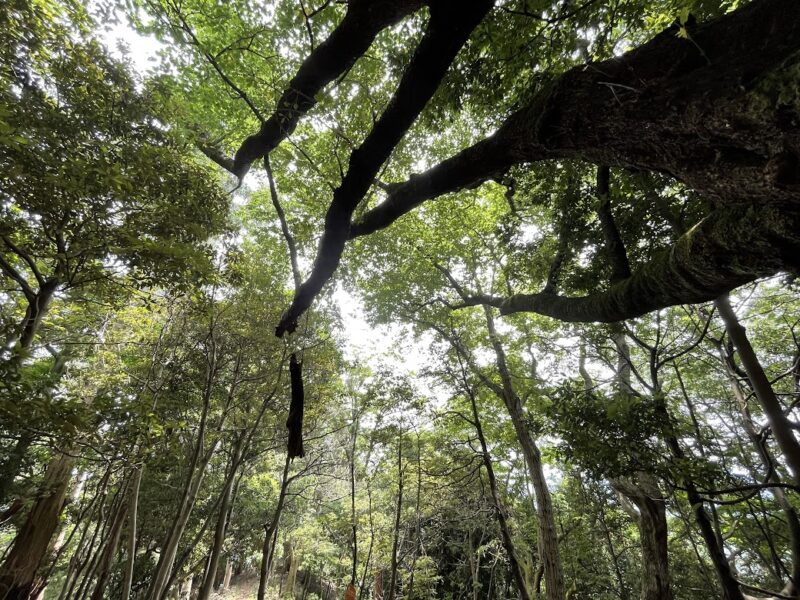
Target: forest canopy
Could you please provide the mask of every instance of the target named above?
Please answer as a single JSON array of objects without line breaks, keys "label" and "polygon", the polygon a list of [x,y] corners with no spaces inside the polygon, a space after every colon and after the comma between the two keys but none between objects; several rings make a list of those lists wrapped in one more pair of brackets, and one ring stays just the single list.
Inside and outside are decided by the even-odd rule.
[{"label": "forest canopy", "polygon": [[0,486],[0,599],[438,599],[655,600],[800,598],[800,297],[800,1],[776,0],[9,0],[0,5]]}]

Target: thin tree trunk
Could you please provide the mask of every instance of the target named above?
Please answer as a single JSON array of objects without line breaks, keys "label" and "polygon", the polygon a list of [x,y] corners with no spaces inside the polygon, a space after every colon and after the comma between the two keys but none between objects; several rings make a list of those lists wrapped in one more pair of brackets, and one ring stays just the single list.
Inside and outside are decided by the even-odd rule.
[{"label": "thin tree trunk", "polygon": [[214,538],[205,575],[198,594],[197,600],[208,600],[213,589],[228,525],[228,515],[232,503],[234,484],[241,460],[242,448],[244,441],[243,435],[238,438],[234,444],[229,472],[224,485],[223,496],[218,515]]},{"label": "thin tree trunk", "polygon": [[415,510],[416,518],[414,555],[411,566],[407,593],[409,597],[413,597],[414,583],[416,567],[417,562],[422,542],[421,537],[421,483],[422,479],[421,460],[421,444],[419,431],[418,430],[416,435],[417,457],[417,468]]},{"label": "thin tree trunk", "polygon": [[[747,395],[742,387],[733,370],[734,366],[734,357],[724,352],[721,342],[718,346],[720,358],[731,385],[731,388],[739,406],[743,426],[764,467],[769,482],[780,484],[781,480],[776,468],[776,462],[766,442],[759,433],[753,421],[748,405]],[[800,521],[796,510],[788,500],[784,491],[781,487],[776,487],[771,490],[786,519],[789,531],[789,538],[792,560],[791,576],[781,593],[786,596],[795,597],[800,596]]]},{"label": "thin tree trunk", "polygon": [[508,558],[512,574],[518,589],[520,600],[529,600],[530,596],[522,569],[519,562],[505,513],[505,509],[500,497],[491,458],[483,431],[475,398],[471,389],[467,389],[467,394],[470,399],[475,428],[481,445],[483,463],[486,470],[496,515],[501,532],[502,539]]},{"label": "thin tree trunk", "polygon": [[357,534],[357,524],[355,503],[356,499],[355,457],[358,429],[359,425],[358,414],[355,405],[355,395],[353,395],[353,401],[354,405],[353,410],[352,436],[349,460],[350,480],[351,490],[351,528],[352,560],[350,585],[355,586],[357,575],[357,559],[358,555]]},{"label": "thin tree trunk", "polygon": [[0,569],[0,598],[7,600],[26,600],[44,586],[45,582],[39,577],[41,568],[59,525],[59,520],[72,474],[75,458],[66,454],[60,454],[51,460],[46,471],[40,494],[15,539],[12,547]]},{"label": "thin tree trunk", "polygon": [[[93,498],[85,513],[74,527],[79,528],[83,522],[82,530],[72,556],[69,561],[67,572],[63,582],[61,591],[58,596],[58,600],[72,599],[74,590],[80,576],[88,561],[88,556],[92,547],[97,531],[97,527],[93,525],[95,521],[95,514],[97,514],[97,521],[101,521],[106,498],[106,491],[113,464],[109,464],[98,485]],[[93,530],[91,538],[87,541],[89,530]]]},{"label": "thin tree trunk", "polygon": [[492,387],[495,391],[500,393],[510,416],[527,465],[536,496],[536,509],[539,523],[538,532],[540,556],[544,564],[545,596],[548,600],[565,600],[565,588],[563,570],[561,565],[552,499],[545,479],[540,452],[528,429],[521,400],[514,390],[512,378],[507,367],[505,354],[497,334],[491,308],[484,305],[484,310],[491,342],[495,351],[498,370],[502,381],[502,388]]},{"label": "thin tree trunk", "polygon": [[124,507],[125,491],[125,486],[121,486],[114,495],[109,505],[108,515],[104,516],[101,512],[102,520],[98,523],[87,550],[87,561],[83,564],[86,568],[79,587],[70,600],[83,600],[90,591],[91,584],[100,567],[106,545],[112,541],[110,534],[118,520],[119,511]]},{"label": "thin tree trunk", "polygon": [[288,571],[285,585],[285,589],[291,597],[289,598],[294,598],[295,587],[296,583],[296,577],[299,564],[299,560],[295,553],[291,542],[287,540],[284,542],[285,554],[288,558]]},{"label": "thin tree trunk", "polygon": [[[204,476],[205,468],[213,456],[219,440],[214,441],[208,451],[203,453],[214,379],[216,375],[217,363],[217,350],[214,335],[213,321],[209,334],[210,346],[207,357],[206,373],[203,394],[203,408],[198,430],[197,439],[189,465],[187,477],[179,507],[164,543],[158,563],[147,596],[148,600],[161,600],[167,589],[167,584],[173,569],[179,543],[191,513]],[[231,399],[234,383],[227,399]]]},{"label": "thin tree trunk", "polygon": [[111,568],[113,559],[116,554],[119,544],[129,505],[123,498],[108,536],[108,540],[104,548],[97,567],[95,570],[97,579],[91,600],[102,600],[111,574]]},{"label": "thin tree trunk", "polygon": [[358,599],[362,600],[365,590],[367,576],[370,563],[372,556],[375,535],[374,524],[374,520],[372,512],[372,500],[370,479],[368,477],[367,482],[368,508],[370,527],[370,541],[360,583],[359,590]]},{"label": "thin tree trunk", "polygon": [[388,600],[394,600],[396,591],[398,564],[398,555],[400,532],[401,513],[402,509],[404,483],[402,457],[402,433],[401,431],[398,446],[398,492],[395,517],[391,558],[391,566],[390,583]]},{"label": "thin tree trunk", "polygon": [[603,535],[609,555],[612,561],[615,576],[618,588],[617,593],[621,600],[629,600],[630,597],[627,589],[619,562],[619,558],[620,554],[615,550],[611,534],[605,518],[605,511],[602,503],[599,508],[599,521],[602,527]]},{"label": "thin tree trunk", "polygon": [[282,478],[281,488],[275,510],[271,520],[265,527],[265,532],[260,570],[259,585],[257,593],[257,600],[264,600],[265,598],[271,569],[272,559],[274,552],[274,538],[277,532],[281,515],[285,502],[288,486],[291,480],[288,475],[291,460],[287,452]]},{"label": "thin tree trunk", "polygon": [[123,577],[122,588],[120,600],[129,600],[131,593],[133,579],[137,542],[137,530],[138,508],[139,493],[143,470],[143,465],[134,466],[133,478],[129,497],[128,518],[127,553]]},{"label": "thin tree trunk", "polygon": [[[685,476],[682,482],[685,488],[688,500],[713,565],[716,571],[723,593],[723,600],[745,600],[740,586],[733,573],[723,549],[720,544],[712,523],[704,507],[704,501],[692,480]],[[656,401],[656,412],[660,417],[665,425],[664,439],[673,457],[679,461],[686,460],[686,456],[681,447],[671,425],[671,420],[660,391],[660,387],[654,377],[654,386],[657,391],[655,395]]]},{"label": "thin tree trunk", "polygon": [[233,572],[233,563],[231,559],[227,557],[226,564],[225,573],[222,585],[222,591],[229,591]]},{"label": "thin tree trunk", "polygon": [[731,340],[736,347],[743,367],[750,381],[751,385],[769,423],[776,441],[781,449],[794,479],[795,483],[800,484],[800,444],[795,437],[790,423],[763,369],[747,336],[745,328],[741,325],[731,306],[727,294],[718,298],[715,303]]}]

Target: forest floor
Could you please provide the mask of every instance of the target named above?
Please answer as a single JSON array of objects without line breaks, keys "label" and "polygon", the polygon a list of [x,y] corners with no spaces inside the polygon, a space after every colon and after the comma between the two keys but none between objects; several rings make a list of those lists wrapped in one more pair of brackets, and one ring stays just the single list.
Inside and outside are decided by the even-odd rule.
[{"label": "forest floor", "polygon": [[213,600],[255,600],[258,588],[258,577],[249,577],[247,578],[236,579],[232,582],[229,590],[223,593],[218,593],[212,596]]},{"label": "forest floor", "polygon": [[[257,576],[250,575],[232,579],[229,590],[223,593],[218,592],[212,595],[212,600],[255,600],[257,595],[259,580]],[[276,600],[279,598],[277,582],[273,580],[271,583],[276,585],[270,585],[267,591],[267,600]],[[300,585],[295,590],[300,592]],[[335,599],[335,593],[330,596]]]}]

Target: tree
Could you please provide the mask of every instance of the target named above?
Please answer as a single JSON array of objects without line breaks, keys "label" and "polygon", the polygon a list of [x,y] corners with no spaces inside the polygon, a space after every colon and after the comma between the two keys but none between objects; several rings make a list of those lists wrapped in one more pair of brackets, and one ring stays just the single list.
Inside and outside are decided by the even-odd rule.
[{"label": "tree", "polygon": [[14,2],[3,8],[4,26],[17,33],[3,48],[7,55],[2,74],[2,181],[2,218],[0,266],[4,278],[12,287],[10,310],[25,312],[6,337],[3,364],[27,356],[55,297],[75,299],[95,294],[110,300],[126,285],[184,284],[208,271],[210,252],[205,240],[224,231],[228,201],[207,168],[191,157],[183,140],[169,122],[170,100],[152,83],[140,90],[124,65],[110,58],[88,30],[92,23],[82,10],[70,27],[58,23],[57,14],[65,8],[57,4],[50,12],[41,6]]},{"label": "tree", "polygon": [[[796,82],[796,3],[786,0],[760,0],[701,25],[689,17],[625,56],[571,70],[527,94],[531,99],[502,122],[498,132],[405,183],[390,185],[386,200],[351,224],[351,219],[387,158],[428,102],[452,61],[475,27],[486,18],[492,3],[475,2],[466,11],[443,0],[430,3],[428,26],[386,110],[362,143],[351,153],[350,166],[329,207],[314,269],[277,327],[278,336],[295,329],[298,317],[308,308],[337,267],[347,240],[383,228],[425,201],[494,178],[516,164],[557,159],[581,159],[601,165],[666,173],[700,193],[711,205],[668,252],[662,252],[609,289],[581,298],[560,297],[549,292],[474,300],[501,306],[504,312],[533,311],[570,321],[615,321],[674,304],[707,301],[742,284],[779,271],[796,269],[797,193],[794,179],[797,157],[788,149],[796,144],[796,121],[778,116],[798,112],[791,90]],[[311,108],[310,101],[284,117],[280,111],[240,146],[229,169],[241,178],[255,160],[271,151],[280,138],[290,132],[303,108]],[[348,67],[349,60],[339,60],[325,69],[314,86],[304,91],[295,79],[283,98],[307,95]],[[308,71],[330,51],[326,43],[316,48],[301,68]],[[705,126],[724,133],[713,139],[702,135]],[[344,54],[350,61],[360,50],[354,43]],[[277,134],[274,129],[286,118],[291,125]],[[737,269],[725,266],[736,256]],[[348,10],[356,12],[361,3],[355,3]],[[438,24],[447,18],[447,30]]]}]

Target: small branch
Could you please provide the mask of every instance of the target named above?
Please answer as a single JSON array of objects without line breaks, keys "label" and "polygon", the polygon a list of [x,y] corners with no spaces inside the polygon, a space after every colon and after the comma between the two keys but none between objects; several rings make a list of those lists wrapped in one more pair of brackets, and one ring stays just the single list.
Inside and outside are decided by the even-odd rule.
[{"label": "small branch", "polygon": [[567,226],[563,218],[559,228],[558,239],[558,244],[555,256],[551,264],[546,283],[543,291],[549,293],[555,293],[557,290],[561,271],[566,260],[569,249],[567,231]]},{"label": "small branch", "polygon": [[269,155],[264,155],[264,166],[268,177],[271,199],[273,205],[278,216],[282,232],[288,249],[295,290],[297,293],[302,282],[302,278],[298,264],[298,258],[295,240],[289,229],[285,213],[280,203],[270,162]]},{"label": "small branch", "polygon": [[32,257],[13,243],[7,236],[2,236],[3,241],[7,247],[25,261],[28,266],[35,277],[40,286],[45,285],[45,279],[40,272]]},{"label": "small branch", "polygon": [[597,195],[599,203],[597,213],[602,229],[605,242],[605,246],[612,267],[611,282],[615,283],[631,276],[631,269],[624,243],[611,210],[610,185],[610,170],[608,166],[599,166],[597,170]]},{"label": "small branch", "polygon": [[265,120],[256,106],[249,97],[246,92],[236,85],[227,75],[221,67],[215,56],[203,48],[201,43],[193,30],[189,25],[179,7],[173,5],[176,15],[180,21],[182,30],[189,35],[194,45],[218,74],[223,81],[245,102],[256,117],[263,124]]},{"label": "small branch", "polygon": [[36,294],[30,286],[27,281],[11,264],[6,261],[4,257],[0,253],[0,270],[17,283],[19,284],[25,297],[30,301],[35,298]]}]

